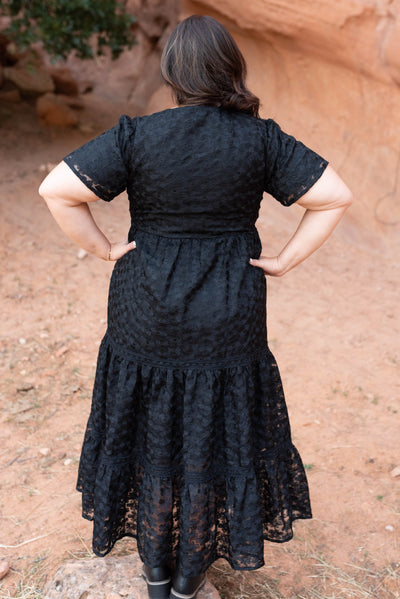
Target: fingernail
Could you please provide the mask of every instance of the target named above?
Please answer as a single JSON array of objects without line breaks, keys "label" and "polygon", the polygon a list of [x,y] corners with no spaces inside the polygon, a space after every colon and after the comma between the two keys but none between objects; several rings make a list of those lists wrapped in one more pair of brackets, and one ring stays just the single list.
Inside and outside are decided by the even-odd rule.
[{"label": "fingernail", "polygon": [[254,263],[253,262],[253,260],[251,257],[249,260],[250,264]]}]

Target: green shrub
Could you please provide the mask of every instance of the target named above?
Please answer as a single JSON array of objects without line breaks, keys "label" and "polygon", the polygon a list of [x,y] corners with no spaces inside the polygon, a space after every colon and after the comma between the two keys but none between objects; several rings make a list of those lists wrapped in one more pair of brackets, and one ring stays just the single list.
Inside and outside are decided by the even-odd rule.
[{"label": "green shrub", "polygon": [[[34,42],[41,41],[46,51],[54,58],[65,58],[73,49],[79,58],[93,58],[95,54],[99,55],[103,54],[105,48],[109,46],[113,58],[117,58],[124,48],[131,47],[136,41],[130,30],[130,26],[136,19],[125,12],[124,6],[117,0],[0,0],[0,14],[11,16],[11,25],[4,33],[21,49],[28,47]],[[93,48],[93,35],[96,41]]]}]

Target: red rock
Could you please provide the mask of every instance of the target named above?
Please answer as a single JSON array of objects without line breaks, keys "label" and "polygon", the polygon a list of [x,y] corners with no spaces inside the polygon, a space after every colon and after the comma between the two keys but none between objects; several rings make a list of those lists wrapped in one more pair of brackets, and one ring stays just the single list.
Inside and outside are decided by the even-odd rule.
[{"label": "red rock", "polygon": [[43,59],[41,55],[37,51],[30,48],[21,51],[18,47],[14,42],[9,42],[6,49],[8,59],[11,60],[13,65],[17,65],[19,67],[26,67],[29,69],[38,68],[36,67],[44,68]]},{"label": "red rock", "polygon": [[1,560],[0,563],[0,580],[4,578],[8,573],[10,569],[10,564],[5,560]]},{"label": "red rock", "polygon": [[148,114],[169,108],[172,108],[174,105],[172,94],[170,88],[163,84],[156,90],[150,98],[147,104],[145,109],[145,113]]},{"label": "red rock", "polygon": [[142,0],[127,0],[125,6],[128,13],[133,15],[137,15],[139,12],[142,4]]},{"label": "red rock", "polygon": [[9,103],[17,103],[21,102],[21,97],[20,93],[18,89],[12,89],[8,90],[0,90],[0,101],[6,102]]},{"label": "red rock", "polygon": [[[68,597],[68,599],[88,599],[92,597],[99,599],[116,599],[121,596],[127,599],[148,599],[147,586],[141,575],[142,569],[142,564],[137,554],[127,555],[129,556],[117,557],[96,558],[92,560],[75,561],[64,564],[58,571],[53,580],[49,582],[43,593],[44,599],[60,599]],[[197,599],[220,599],[220,595],[212,584],[208,580],[197,595]]]},{"label": "red rock", "polygon": [[67,104],[70,107],[79,110],[81,110],[85,108],[85,104],[83,99],[81,97],[77,96],[72,96],[61,94],[57,94],[58,98],[62,99],[66,105]]},{"label": "red rock", "polygon": [[160,58],[157,52],[153,52],[146,58],[145,68],[145,72],[139,77],[133,90],[128,99],[135,103],[136,107],[138,107],[140,111],[144,111],[147,101],[141,105],[140,98],[146,98],[146,100],[151,97],[154,92],[158,89],[162,82],[162,79],[160,73]]},{"label": "red rock", "polygon": [[77,96],[79,93],[79,89],[78,84],[72,75],[71,71],[66,67],[51,68],[49,72],[54,83],[55,89],[55,93],[59,94],[63,94],[69,96]]},{"label": "red rock", "polygon": [[171,11],[173,9],[171,1],[159,0],[152,0],[154,1],[144,3],[139,12],[138,19],[138,25],[150,39],[159,39],[170,21]]},{"label": "red rock", "polygon": [[8,64],[8,58],[7,47],[10,41],[9,40],[4,34],[0,32],[0,64],[4,65]]},{"label": "red rock", "polygon": [[36,110],[39,117],[42,122],[48,125],[67,126],[75,126],[78,122],[78,118],[75,112],[58,96],[54,94],[48,93],[38,98],[36,105]]},{"label": "red rock", "polygon": [[29,68],[24,66],[18,66],[12,67],[4,67],[4,79],[13,83],[18,88],[22,95],[29,96],[37,96],[54,90],[54,84],[47,70],[39,66]]},{"label": "red rock", "polygon": [[396,466],[396,467],[392,469],[390,473],[391,477],[396,478],[396,477],[400,477],[400,466]]},{"label": "red rock", "polygon": [[171,0],[128,0],[126,7],[128,12],[136,17],[137,21],[133,27],[136,38],[136,43],[131,50],[124,51],[117,60],[112,61],[109,54],[98,58],[94,61],[82,61],[71,55],[66,62],[79,86],[81,95],[89,88],[98,97],[108,102],[119,103],[129,102],[130,107],[129,114],[142,113],[150,97],[160,85],[160,71],[159,66],[161,50],[161,43],[176,24],[178,17],[178,1]]}]

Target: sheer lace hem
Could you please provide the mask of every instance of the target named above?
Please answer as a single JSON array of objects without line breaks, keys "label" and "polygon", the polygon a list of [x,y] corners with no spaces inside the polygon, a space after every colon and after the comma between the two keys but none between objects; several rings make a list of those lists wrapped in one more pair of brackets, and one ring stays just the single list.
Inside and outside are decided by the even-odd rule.
[{"label": "sheer lace hem", "polygon": [[140,557],[150,565],[169,563],[178,557],[186,576],[199,575],[218,557],[226,558],[234,569],[255,569],[263,564],[264,539],[282,543],[292,538],[292,523],[295,519],[311,517],[307,480],[300,456],[291,441],[290,427],[278,368],[270,351],[250,362],[217,369],[174,369],[137,362],[128,352],[125,356],[105,339],[100,349],[90,416],[82,449],[77,488],[82,491],[83,517],[93,520],[93,549],[98,556],[107,555],[117,540],[125,536],[136,537]]},{"label": "sheer lace hem", "polygon": [[252,570],[264,566],[264,540],[280,543],[288,541],[293,537],[292,523],[297,519],[312,518],[305,473],[297,450],[288,439],[278,448],[261,458],[251,471],[215,469],[207,474],[186,473],[181,468],[163,469],[150,465],[139,452],[134,455],[115,458],[101,454],[101,437],[87,432],[79,473],[77,488],[82,494],[82,517],[94,522],[93,537],[93,552],[100,557],[110,552],[117,541],[124,537],[136,538],[139,554],[147,563],[156,565],[173,561],[179,556],[183,556],[185,575],[193,576],[205,571],[216,559],[225,558],[234,570]]}]

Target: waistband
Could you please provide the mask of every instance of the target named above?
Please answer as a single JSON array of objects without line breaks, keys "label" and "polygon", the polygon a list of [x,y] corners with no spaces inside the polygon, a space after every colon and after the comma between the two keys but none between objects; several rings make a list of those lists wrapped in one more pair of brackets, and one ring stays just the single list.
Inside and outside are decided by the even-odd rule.
[{"label": "waistband", "polygon": [[248,236],[258,235],[258,231],[254,225],[250,227],[237,230],[209,231],[200,232],[184,231],[171,231],[155,229],[150,226],[148,226],[141,224],[132,223],[129,232],[129,241],[132,241],[137,232],[139,232],[158,237],[162,237],[176,239],[212,239],[227,238],[237,236],[250,235]]}]

